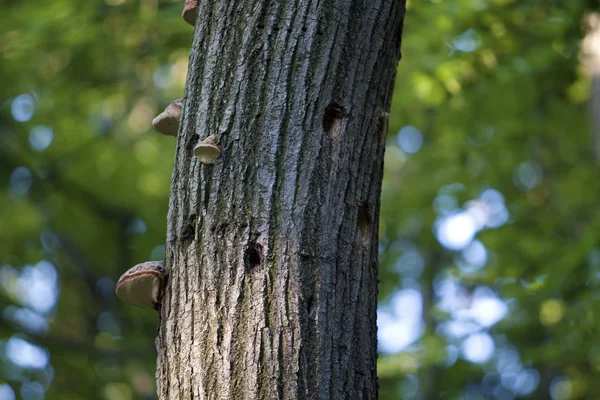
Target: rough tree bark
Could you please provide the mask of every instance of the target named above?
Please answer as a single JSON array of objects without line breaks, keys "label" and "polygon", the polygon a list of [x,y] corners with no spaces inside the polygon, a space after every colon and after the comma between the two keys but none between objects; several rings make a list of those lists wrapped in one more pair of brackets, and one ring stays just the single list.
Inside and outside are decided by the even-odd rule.
[{"label": "rough tree bark", "polygon": [[[377,395],[376,358],[376,331],[378,223],[384,147],[389,107],[401,40],[404,0],[332,0],[310,1],[240,0],[200,1],[185,94],[184,115],[179,137],[171,190],[166,259],[171,275],[162,308],[162,323],[159,330],[157,378],[159,399],[374,399]],[[202,165],[191,152],[198,140],[212,134],[220,135],[223,154],[214,166]]]}]

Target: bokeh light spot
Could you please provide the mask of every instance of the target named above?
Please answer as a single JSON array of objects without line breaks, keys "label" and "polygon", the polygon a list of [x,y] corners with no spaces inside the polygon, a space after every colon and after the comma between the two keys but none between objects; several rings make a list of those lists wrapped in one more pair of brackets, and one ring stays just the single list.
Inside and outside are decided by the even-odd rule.
[{"label": "bokeh light spot", "polygon": [[27,308],[20,308],[13,305],[10,305],[3,310],[2,317],[6,320],[19,325],[28,332],[36,334],[43,334],[47,332],[49,327],[48,323],[45,318],[38,314],[38,313]]},{"label": "bokeh light spot", "polygon": [[383,306],[377,313],[378,317],[378,344],[381,351],[388,353],[395,353],[405,348],[418,339],[422,332],[422,297],[420,291],[413,289],[404,289],[396,292],[388,308]]},{"label": "bokeh light spot", "polygon": [[15,400],[15,394],[12,388],[7,384],[0,384],[0,399],[5,400]]},{"label": "bokeh light spot", "polygon": [[53,252],[56,248],[60,246],[60,240],[57,235],[53,232],[49,230],[45,230],[47,231],[43,231],[40,235],[40,243],[41,241],[43,247],[46,251]]},{"label": "bokeh light spot", "polygon": [[111,312],[105,311],[98,316],[97,321],[97,328],[99,332],[106,333],[112,336],[119,336],[121,333],[121,327],[118,321],[115,317]]},{"label": "bokeh light spot", "polygon": [[160,244],[152,249],[150,256],[150,259],[155,260],[161,260],[165,258],[165,248],[164,244]]},{"label": "bokeh light spot", "polygon": [[166,88],[172,86],[176,81],[176,76],[173,74],[171,74],[171,68],[170,64],[165,66],[162,66],[156,69],[153,74],[153,80],[155,85],[160,88]]},{"label": "bokeh light spot", "polygon": [[491,228],[497,228],[505,224],[508,220],[509,215],[505,203],[504,196],[497,190],[489,188],[483,191],[479,197],[479,199],[485,203],[487,207],[485,211],[486,217],[485,226]]},{"label": "bokeh light spot", "polygon": [[17,197],[21,197],[27,194],[32,185],[33,180],[32,175],[28,168],[21,166],[14,169],[10,177],[10,191],[13,196]]},{"label": "bokeh light spot", "polygon": [[550,384],[549,393],[552,400],[566,400],[571,397],[572,389],[572,385],[571,381],[568,377],[560,376],[556,376]]},{"label": "bokeh light spot", "polygon": [[484,245],[478,240],[473,240],[469,245],[462,250],[461,256],[457,263],[461,271],[469,273],[477,271],[485,265],[487,261],[487,251]]},{"label": "bokeh light spot", "polygon": [[422,146],[423,142],[423,137],[420,131],[416,127],[412,126],[406,126],[401,128],[397,135],[397,141],[398,145],[402,151],[408,154],[413,154],[420,150]]},{"label": "bokeh light spot", "polygon": [[481,40],[477,32],[473,29],[469,29],[456,36],[452,40],[451,45],[452,49],[461,52],[472,52],[478,49],[481,44]]},{"label": "bokeh light spot", "polygon": [[492,356],[495,350],[495,346],[493,341],[489,334],[485,333],[475,333],[466,338],[462,343],[461,348],[463,356],[466,360],[476,364],[482,364],[488,361]]},{"label": "bokeh light spot", "polygon": [[156,111],[154,106],[150,102],[143,99],[138,102],[134,107],[129,115],[128,120],[128,125],[131,130],[135,133],[141,133],[146,132],[150,129],[152,121],[155,115]]},{"label": "bokeh light spot", "polygon": [[12,337],[7,342],[5,351],[7,356],[11,362],[23,368],[31,368],[38,369],[45,368],[49,361],[48,353],[41,347],[33,345],[22,339],[16,337]]},{"label": "bokeh light spot", "polygon": [[29,141],[31,148],[37,151],[42,151],[46,149],[52,142],[54,134],[52,128],[42,125],[38,125],[33,128],[30,133],[29,137]]},{"label": "bokeh light spot", "polygon": [[541,182],[542,178],[542,172],[541,168],[537,163],[531,162],[525,162],[520,164],[514,169],[513,174],[513,181],[516,187],[524,191],[530,190],[534,188]]},{"label": "bokeh light spot", "polygon": [[471,306],[467,312],[467,314],[481,326],[487,328],[491,327],[501,320],[508,313],[508,307],[505,302],[500,299],[489,287],[478,287],[474,292],[472,296]]},{"label": "bokeh light spot", "polygon": [[130,221],[125,229],[125,232],[127,235],[142,234],[146,232],[147,228],[146,224],[143,219],[139,217],[135,217]]},{"label": "bokeh light spot", "polygon": [[53,264],[45,260],[41,260],[36,266],[26,266],[23,270],[19,278],[15,287],[16,294],[22,303],[32,308],[39,313],[46,313],[52,310],[56,303],[58,297],[57,276],[56,270]]},{"label": "bokeh light spot", "polygon": [[535,369],[528,368],[521,371],[518,375],[514,385],[514,391],[519,395],[523,396],[527,396],[531,394],[537,388],[540,379],[539,374]]},{"label": "bokeh light spot", "polygon": [[471,243],[476,233],[476,227],[475,222],[471,216],[465,212],[460,212],[437,220],[435,224],[435,231],[438,241],[445,247],[452,250],[459,250],[463,249]]},{"label": "bokeh light spot", "polygon": [[443,215],[447,215],[453,213],[455,213],[458,207],[458,201],[454,195],[441,193],[436,196],[433,201],[433,207],[437,214]]},{"label": "bokeh light spot", "polygon": [[413,244],[413,246],[405,246],[402,253],[398,259],[395,264],[395,270],[404,277],[408,277],[418,279],[422,273],[424,268],[424,262],[423,258],[418,250]]},{"label": "bokeh light spot", "polygon": [[43,400],[45,397],[45,391],[43,387],[39,382],[33,381],[29,381],[22,384],[20,392],[23,399],[32,400]]},{"label": "bokeh light spot", "polygon": [[566,309],[565,304],[561,300],[552,299],[546,300],[541,304],[539,316],[541,324],[548,326],[554,325],[561,321],[565,315]]},{"label": "bokeh light spot", "polygon": [[28,121],[32,118],[35,111],[35,102],[33,96],[29,94],[23,94],[18,96],[12,101],[11,106],[11,113],[14,119],[19,122],[24,122]]}]

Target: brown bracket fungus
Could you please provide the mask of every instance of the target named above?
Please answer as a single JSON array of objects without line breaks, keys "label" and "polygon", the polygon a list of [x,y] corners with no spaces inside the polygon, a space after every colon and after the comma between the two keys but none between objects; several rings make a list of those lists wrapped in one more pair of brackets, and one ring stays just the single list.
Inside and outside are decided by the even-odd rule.
[{"label": "brown bracket fungus", "polygon": [[116,295],[124,302],[138,307],[159,309],[168,277],[168,273],[162,261],[148,261],[134,266],[123,274],[120,278],[116,286]]},{"label": "brown bracket fungus", "polygon": [[196,0],[186,0],[182,14],[183,19],[189,24],[193,26],[195,26],[196,21],[198,12],[198,1]]},{"label": "brown bracket fungus", "polygon": [[220,147],[217,143],[217,139],[215,135],[211,135],[206,138],[198,143],[195,147],[193,151],[195,156],[199,159],[201,163],[206,164],[214,164],[216,160],[220,157],[221,153]]},{"label": "brown bracket fungus", "polygon": [[180,120],[182,112],[183,104],[183,99],[177,99],[170,103],[163,112],[153,119],[152,124],[155,130],[163,134],[173,136],[177,136],[178,133]]}]

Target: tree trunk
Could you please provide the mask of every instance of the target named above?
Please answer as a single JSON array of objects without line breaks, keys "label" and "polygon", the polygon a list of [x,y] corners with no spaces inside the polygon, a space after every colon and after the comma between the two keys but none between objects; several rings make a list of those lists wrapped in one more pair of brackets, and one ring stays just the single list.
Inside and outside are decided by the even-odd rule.
[{"label": "tree trunk", "polygon": [[[171,274],[162,307],[162,323],[159,329],[157,379],[159,399],[373,399],[377,397],[376,342],[378,224],[384,148],[390,102],[401,38],[404,0],[332,0],[297,2],[255,0],[199,1],[199,15],[192,47],[181,129],[178,140],[169,207],[166,262]],[[191,151],[199,139],[218,134],[223,153],[214,166],[201,164]]]}]

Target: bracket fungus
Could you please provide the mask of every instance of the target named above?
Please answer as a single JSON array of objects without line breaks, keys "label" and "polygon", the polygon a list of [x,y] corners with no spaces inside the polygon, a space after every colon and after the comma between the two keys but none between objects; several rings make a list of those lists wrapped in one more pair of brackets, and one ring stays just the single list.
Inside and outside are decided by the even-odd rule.
[{"label": "bracket fungus", "polygon": [[163,134],[173,136],[177,136],[178,133],[180,120],[182,112],[183,104],[183,99],[176,99],[169,104],[163,112],[153,119],[152,124],[155,130]]},{"label": "bracket fungus", "polygon": [[193,151],[195,156],[199,159],[201,163],[206,164],[214,164],[216,160],[220,157],[221,153],[220,147],[217,143],[217,138],[215,135],[211,135],[198,142]]},{"label": "bracket fungus", "polygon": [[197,10],[198,8],[198,1],[196,0],[186,0],[182,14],[183,19],[189,24],[193,26],[195,26],[196,21],[198,12]]},{"label": "bracket fungus", "polygon": [[124,273],[120,278],[116,286],[116,295],[124,302],[138,307],[159,309],[168,277],[168,273],[162,261],[148,261],[136,265]]}]

